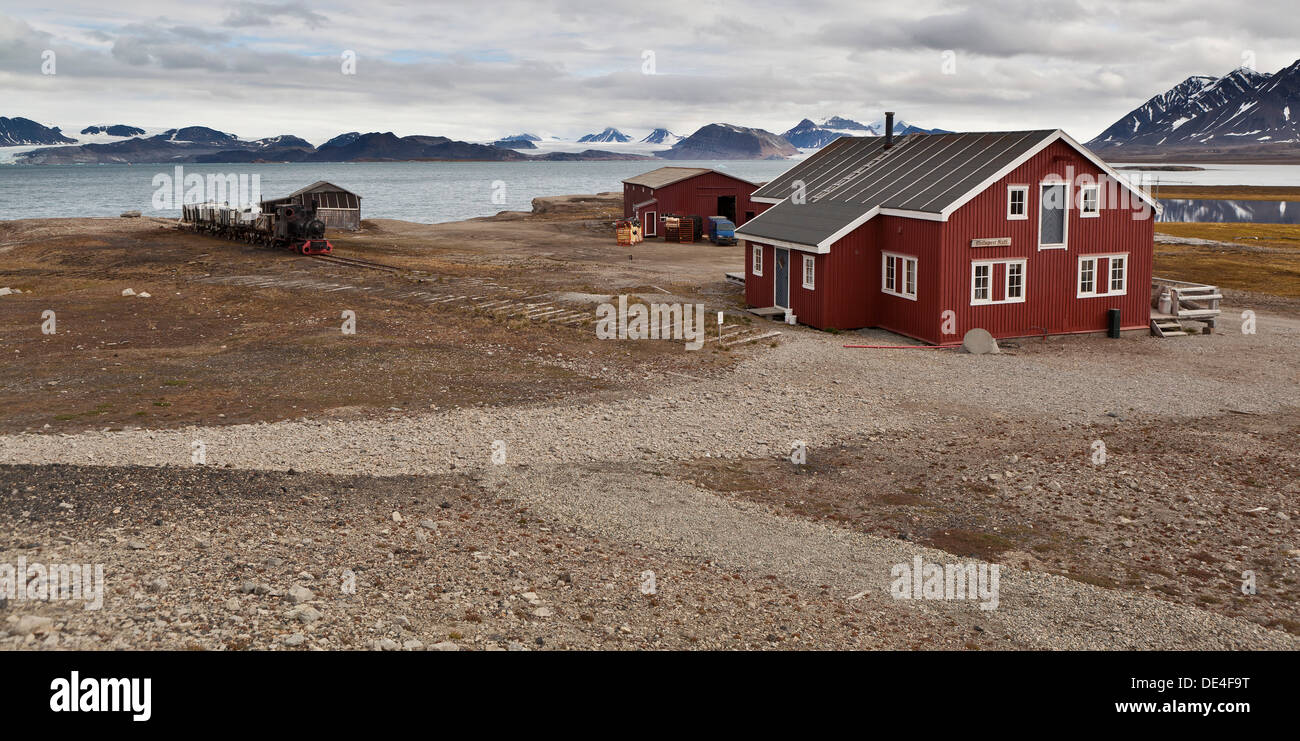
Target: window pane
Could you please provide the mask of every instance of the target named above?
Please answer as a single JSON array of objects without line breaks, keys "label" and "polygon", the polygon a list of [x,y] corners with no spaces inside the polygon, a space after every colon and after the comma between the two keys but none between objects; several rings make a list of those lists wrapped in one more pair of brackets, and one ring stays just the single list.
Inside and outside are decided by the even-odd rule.
[{"label": "window pane", "polygon": [[916,291],[915,282],[916,261],[908,259],[904,261],[905,269],[905,280],[904,293],[910,295],[914,295]]},{"label": "window pane", "polygon": [[1064,242],[1065,236],[1065,185],[1043,186],[1041,190],[1040,213],[1040,244],[1060,244]]},{"label": "window pane", "polygon": [[991,269],[991,265],[977,265],[975,268],[974,279],[975,283],[974,290],[974,299],[982,301],[990,299]]},{"label": "window pane", "polygon": [[1017,263],[1012,263],[1007,265],[1007,286],[1006,299],[1012,299],[1021,298],[1023,289],[1023,275],[1024,265]]}]

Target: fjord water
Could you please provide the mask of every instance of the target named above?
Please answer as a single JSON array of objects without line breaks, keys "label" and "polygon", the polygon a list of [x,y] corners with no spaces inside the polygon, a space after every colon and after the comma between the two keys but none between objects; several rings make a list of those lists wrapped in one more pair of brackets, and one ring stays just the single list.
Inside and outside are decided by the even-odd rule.
[{"label": "fjord water", "polygon": [[[563,162],[447,162],[255,164],[183,164],[184,174],[259,176],[262,197],[280,197],[319,180],[326,180],[361,194],[363,218],[388,218],[427,223],[437,223],[492,215],[504,210],[529,211],[534,197],[622,190],[621,180],[665,165],[714,168],[753,181],[769,181],[797,163],[793,161],[647,161]],[[0,165],[0,219],[64,217],[114,217],[130,209],[157,216],[179,217],[179,209],[153,209],[154,177],[160,174],[175,177],[173,164],[61,166]],[[1300,165],[1203,165],[1204,170],[1183,172],[1147,171],[1162,185],[1300,185]],[[1277,205],[1243,209],[1198,207],[1177,207],[1161,220],[1186,220],[1181,214],[1199,214],[1197,221],[1250,220],[1239,216],[1260,214],[1259,222],[1279,223]]]},{"label": "fjord water", "polygon": [[[665,165],[712,168],[749,180],[768,181],[795,164],[791,161],[596,161],[588,162],[433,162],[268,164],[183,164],[184,175],[259,175],[262,198],[280,197],[322,179],[356,192],[362,197],[362,218],[389,218],[425,223],[438,223],[493,215],[501,211],[529,211],[534,197],[622,190],[621,180]],[[115,217],[130,209],[149,215],[179,217],[179,208],[160,210],[153,208],[154,178],[159,174],[174,178],[174,165],[151,164],[139,165],[34,166],[30,165],[0,165],[0,219],[67,217]]]},{"label": "fjord water", "polygon": [[1300,224],[1300,203],[1281,201],[1226,200],[1202,199],[1160,199],[1162,210],[1158,218],[1159,222],[1207,222],[1230,223],[1287,224]]}]

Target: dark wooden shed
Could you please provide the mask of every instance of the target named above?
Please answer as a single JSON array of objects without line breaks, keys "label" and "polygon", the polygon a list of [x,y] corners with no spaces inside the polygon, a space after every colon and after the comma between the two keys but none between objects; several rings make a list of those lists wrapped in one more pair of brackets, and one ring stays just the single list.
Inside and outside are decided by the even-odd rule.
[{"label": "dark wooden shed", "polygon": [[289,204],[307,205],[315,201],[317,212],[317,217],[326,224],[327,228],[357,230],[360,226],[360,195],[326,181],[318,181],[285,197],[263,201],[261,205],[263,212],[273,210],[277,206]]}]

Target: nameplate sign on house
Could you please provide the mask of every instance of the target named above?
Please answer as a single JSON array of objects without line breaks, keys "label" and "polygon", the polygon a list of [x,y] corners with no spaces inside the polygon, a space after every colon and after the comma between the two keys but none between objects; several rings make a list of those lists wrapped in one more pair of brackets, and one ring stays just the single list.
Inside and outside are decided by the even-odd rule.
[{"label": "nameplate sign on house", "polygon": [[988,247],[1005,247],[1011,245],[1011,237],[1001,237],[999,238],[988,238],[972,239],[970,245],[971,248]]}]

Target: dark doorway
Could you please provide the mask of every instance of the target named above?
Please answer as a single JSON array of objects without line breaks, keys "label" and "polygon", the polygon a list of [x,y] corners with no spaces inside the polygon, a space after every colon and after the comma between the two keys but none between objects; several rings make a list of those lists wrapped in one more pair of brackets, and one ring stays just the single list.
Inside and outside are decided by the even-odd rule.
[{"label": "dark doorway", "polygon": [[745,211],[745,221],[747,222],[753,220],[755,217],[755,211]]},{"label": "dark doorway", "polygon": [[736,196],[721,196],[717,197],[717,208],[715,215],[723,216],[734,224],[736,223]]}]

